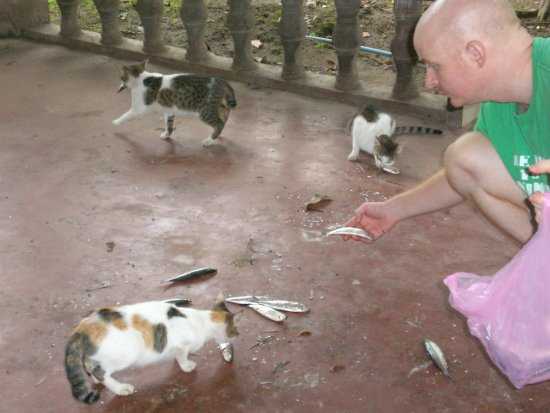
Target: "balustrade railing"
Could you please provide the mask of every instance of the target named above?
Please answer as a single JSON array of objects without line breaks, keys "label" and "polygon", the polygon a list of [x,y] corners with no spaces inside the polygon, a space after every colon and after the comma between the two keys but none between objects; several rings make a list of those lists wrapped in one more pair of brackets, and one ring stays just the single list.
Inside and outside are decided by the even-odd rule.
[{"label": "balustrade railing", "polygon": [[[362,0],[335,0],[336,19],[333,42],[338,61],[335,78],[332,85],[332,96],[350,95],[354,97],[350,102],[363,102],[369,98],[369,81],[359,80],[357,62],[360,44],[360,29],[358,17]],[[412,34],[422,9],[422,0],[394,0],[395,34],[390,47],[396,72],[395,83],[388,86],[388,96],[380,99],[399,103],[424,100],[434,106],[432,97],[421,97],[414,83],[415,54],[412,45]],[[301,89],[292,85],[303,86],[311,81],[304,68],[303,51],[306,28],[304,17],[304,0],[281,0],[281,18],[279,24],[279,33],[284,53],[283,65],[278,75],[280,81],[288,83],[290,89]],[[251,44],[255,20],[251,0],[228,0],[227,26],[233,38],[234,50],[228,74],[230,78],[237,79],[256,74],[257,79],[262,77],[260,68],[265,66],[257,63],[252,56]],[[207,16],[206,0],[182,0],[180,16],[187,33],[187,48],[183,58],[183,51],[175,52],[173,47],[168,50],[181,61],[187,62],[195,68],[210,65],[213,55],[207,49],[205,39]],[[164,0],[133,0],[144,30],[143,52],[153,58],[158,55],[160,60],[167,62],[167,47],[164,43],[161,23]],[[119,0],[93,0],[102,22],[101,45],[109,47],[124,44],[125,40],[119,29]],[[79,0],[57,0],[61,14],[59,37],[63,39],[76,39],[82,34],[78,19]],[[444,112],[445,104],[441,104],[440,111]],[[272,77],[276,68],[268,71]],[[404,107],[412,107],[414,103],[408,103]],[[218,68],[212,72],[224,73]],[[433,108],[425,108],[424,112],[429,112]],[[448,115],[444,113],[439,119]],[[316,92],[310,95],[320,95]]]}]

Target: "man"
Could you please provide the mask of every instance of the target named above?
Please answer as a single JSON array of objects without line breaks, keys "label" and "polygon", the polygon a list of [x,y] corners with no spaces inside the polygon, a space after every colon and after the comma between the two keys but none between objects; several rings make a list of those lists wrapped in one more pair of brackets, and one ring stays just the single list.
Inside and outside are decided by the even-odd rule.
[{"label": "man", "polygon": [[[529,171],[528,167],[550,156],[550,39],[533,39],[521,25],[513,9],[507,0],[436,0],[420,18],[414,34],[414,46],[420,58],[426,65],[425,86],[447,96],[455,107],[483,101],[474,131],[464,134],[446,149],[442,169],[420,185],[384,202],[367,202],[361,205],[346,225],[363,228],[377,239],[401,220],[453,206],[467,199],[472,200],[488,219],[521,243],[527,242],[534,231],[526,198],[535,192],[549,190],[547,175],[538,175],[550,171],[550,164]],[[538,207],[542,199],[536,195],[530,198]]]}]

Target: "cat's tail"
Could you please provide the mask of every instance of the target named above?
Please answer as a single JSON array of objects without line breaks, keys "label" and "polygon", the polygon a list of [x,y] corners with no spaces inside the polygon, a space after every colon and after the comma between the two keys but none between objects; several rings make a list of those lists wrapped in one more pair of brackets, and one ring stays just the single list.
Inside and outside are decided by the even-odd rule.
[{"label": "cat's tail", "polygon": [[417,126],[400,126],[396,127],[393,135],[416,134],[423,134],[440,135],[444,132],[439,129],[429,127]]},{"label": "cat's tail", "polygon": [[89,404],[95,403],[99,398],[99,392],[90,388],[88,384],[84,367],[85,349],[86,341],[84,336],[80,333],[75,333],[70,338],[66,346],[65,355],[65,369],[68,381],[70,383],[73,396],[80,401]]},{"label": "cat's tail", "polygon": [[223,80],[226,93],[226,97],[228,105],[232,108],[235,108],[237,105],[237,103],[234,91],[232,87],[228,82],[224,81]]}]

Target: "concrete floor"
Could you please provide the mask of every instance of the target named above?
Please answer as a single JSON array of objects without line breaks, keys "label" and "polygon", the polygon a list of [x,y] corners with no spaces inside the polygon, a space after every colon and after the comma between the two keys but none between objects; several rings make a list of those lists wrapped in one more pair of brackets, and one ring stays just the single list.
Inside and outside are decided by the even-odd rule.
[{"label": "concrete floor", "polygon": [[[174,143],[159,140],[161,121],[154,115],[114,128],[110,122],[129,107],[129,94],[116,94],[118,60],[17,40],[1,40],[0,45],[0,240],[0,366],[1,412],[216,412],[550,412],[550,384],[546,383],[515,390],[490,362],[475,339],[467,333],[464,320],[448,306],[442,277],[457,270],[492,274],[513,256],[518,247],[494,229],[467,205],[403,222],[376,243],[367,245],[322,237],[327,230],[343,223],[364,199],[380,200],[402,191],[437,169],[441,152],[455,136],[406,138],[399,176],[379,175],[365,156],[360,163],[349,163],[350,140],[341,128],[354,109],[343,105],[235,84],[239,104],[226,126],[221,144],[205,149],[200,144],[210,131],[197,120],[178,120]],[[172,363],[124,372],[119,377],[136,385],[139,392],[129,397],[115,397],[105,390],[98,404],[89,408],[72,400],[62,364],[65,340],[78,320],[95,307],[180,296],[192,299],[196,307],[209,308],[220,291],[228,295],[255,293],[302,301],[312,309],[307,315],[292,315],[280,326],[246,309],[239,314],[234,364],[225,364],[212,343],[195,356],[197,371],[185,375]],[[433,365],[410,375],[412,369],[428,361],[421,343],[428,336],[445,350],[454,381],[449,381]],[[218,267],[215,277],[169,288],[160,285],[164,278],[201,266]],[[304,203],[317,191],[334,199],[322,212],[304,212]],[[259,337],[274,336],[271,342],[250,349]],[[416,122],[400,116],[399,123]]]}]

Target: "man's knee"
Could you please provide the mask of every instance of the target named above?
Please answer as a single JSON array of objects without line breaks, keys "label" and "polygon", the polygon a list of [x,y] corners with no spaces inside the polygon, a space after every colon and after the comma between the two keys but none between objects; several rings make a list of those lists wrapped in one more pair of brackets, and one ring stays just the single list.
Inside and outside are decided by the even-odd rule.
[{"label": "man's knee", "polygon": [[466,195],[480,184],[483,172],[490,163],[488,160],[495,156],[495,152],[490,142],[481,134],[477,132],[470,132],[463,135],[447,148],[444,155],[444,165],[449,183],[461,194]]}]

